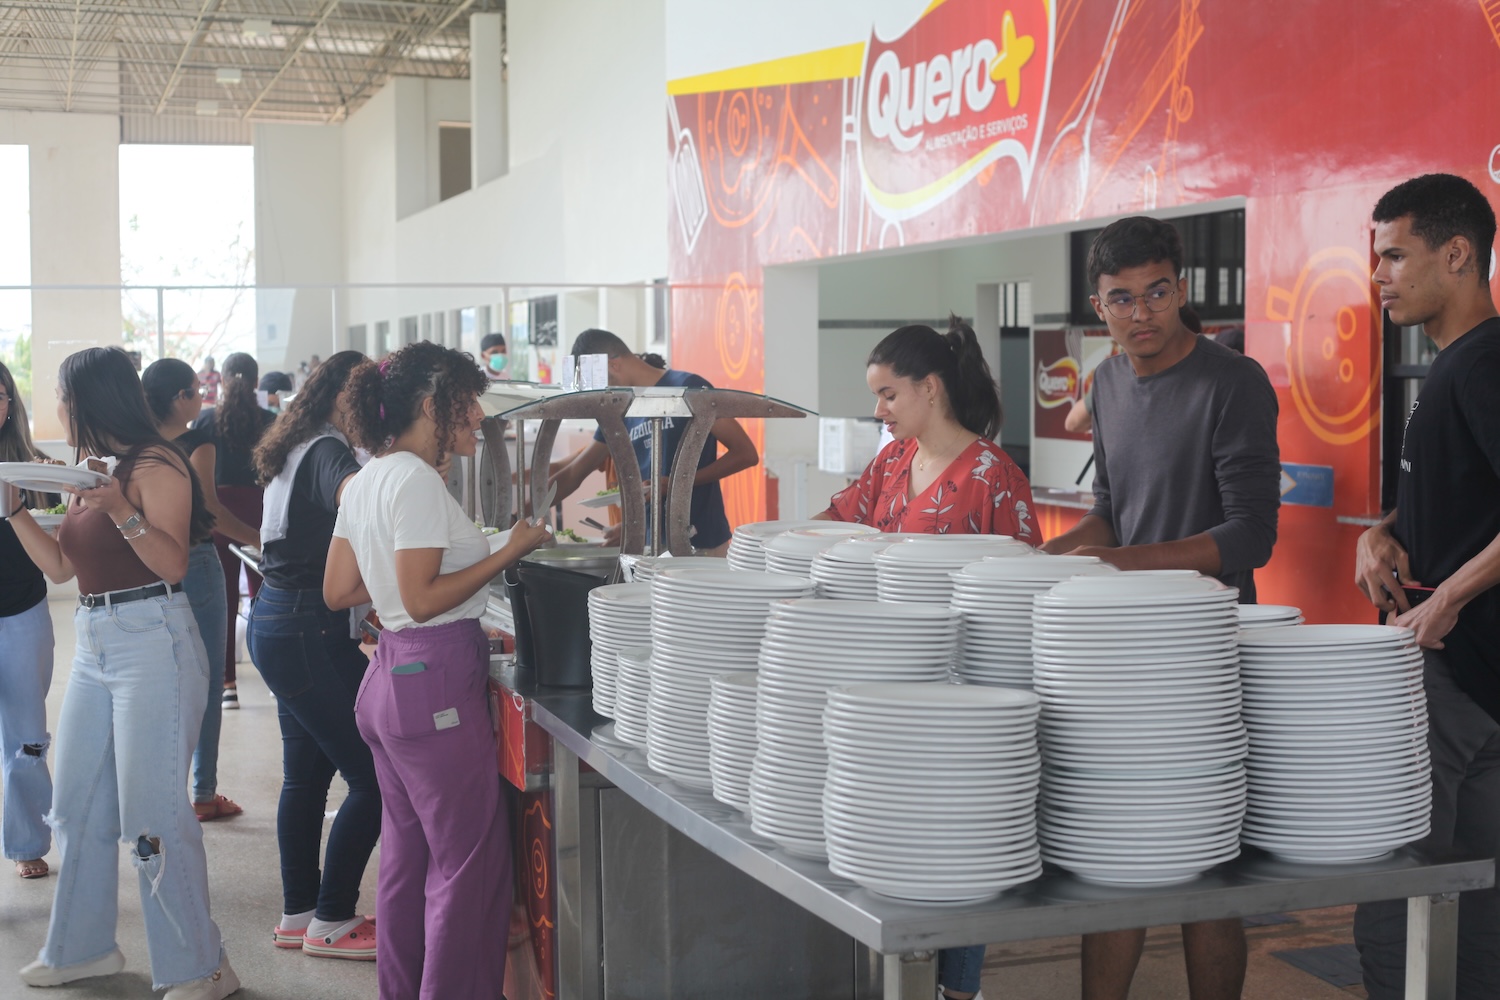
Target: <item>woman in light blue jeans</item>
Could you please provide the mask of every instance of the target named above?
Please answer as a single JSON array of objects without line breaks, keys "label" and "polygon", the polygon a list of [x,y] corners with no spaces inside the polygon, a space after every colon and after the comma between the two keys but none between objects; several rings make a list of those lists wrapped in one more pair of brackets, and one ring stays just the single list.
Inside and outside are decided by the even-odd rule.
[{"label": "woman in light blue jeans", "polygon": [[18,874],[24,878],[44,877],[49,871],[43,857],[51,848],[51,833],[43,818],[51,807],[53,788],[46,762],[48,743],[45,700],[51,683],[54,636],[46,597],[22,613],[0,618],[0,753],[3,757],[3,832],[0,836],[6,858],[16,863]]},{"label": "woman in light blue jeans", "polygon": [[73,498],[54,540],[23,511],[10,520],[29,557],[55,582],[77,576],[80,596],[75,618],[76,650],[59,724],[52,820],[62,862],[46,941],[37,960],[20,971],[28,986],[51,986],[121,971],[126,962],[116,943],[119,854],[123,846],[137,873],[154,987],[167,989],[164,1000],[223,1000],[241,985],[224,954],[220,933],[210,914],[203,834],[185,793],[189,761],[195,748],[207,697],[209,661],[181,583],[188,571],[190,540],[211,524],[197,479],[181,453],[159,435],[129,357],[117,349],[91,348],[65,358],[58,377],[59,419],[79,454],[118,457],[118,464],[100,486],[70,488]]},{"label": "woman in light blue jeans", "polygon": [[[18,876],[29,879],[46,877],[49,868],[43,857],[51,848],[51,833],[43,819],[51,808],[52,784],[46,761],[49,743],[45,702],[51,682],[54,644],[45,578],[27,555],[8,520],[20,507],[49,506],[56,500],[25,492],[10,503],[0,503],[0,779],[3,783],[3,830],[0,835],[4,856],[14,862]],[[26,411],[10,371],[0,363],[0,462],[33,462],[41,457],[31,438]]]}]

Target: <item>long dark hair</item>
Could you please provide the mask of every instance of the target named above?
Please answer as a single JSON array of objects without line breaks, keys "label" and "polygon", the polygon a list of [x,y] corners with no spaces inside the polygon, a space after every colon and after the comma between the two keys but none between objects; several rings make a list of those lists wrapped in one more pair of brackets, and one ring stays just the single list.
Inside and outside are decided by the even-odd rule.
[{"label": "long dark hair", "polygon": [[185,362],[175,358],[163,358],[151,363],[141,374],[140,381],[148,404],[158,424],[168,418],[175,403],[182,393],[189,390],[197,376],[193,369]]},{"label": "long dark hair", "polygon": [[344,388],[351,372],[368,359],[360,352],[350,350],[338,352],[322,363],[307,379],[301,391],[291,398],[274,424],[267,430],[254,450],[254,461],[261,485],[267,485],[282,471],[289,453],[300,444],[314,437],[330,422],[335,410],[338,395]]},{"label": "long dark hair", "polygon": [[[17,386],[12,374],[4,364],[0,362],[0,390],[7,395],[9,400],[5,420],[0,425],[0,461],[11,462],[31,462],[42,456],[32,439],[26,407],[19,395]],[[29,507],[51,507],[58,502],[56,495],[22,491]]]},{"label": "long dark hair", "polygon": [[75,448],[75,462],[87,455],[106,456],[121,450],[137,453],[136,465],[165,463],[188,478],[193,496],[189,539],[205,537],[215,522],[205,503],[201,484],[181,452],[160,434],[141,383],[128,356],[119,348],[88,348],[65,357],[59,369],[58,391],[69,416]]},{"label": "long dark hair", "polygon": [[947,334],[940,334],[927,325],[910,325],[897,329],[878,343],[869,356],[866,365],[886,365],[899,377],[918,381],[936,373],[944,385],[955,419],[965,428],[985,438],[994,440],[1002,425],[1002,409],[998,389],[973,330],[956,316],[950,316],[950,328]]},{"label": "long dark hair", "polygon": [[430,395],[434,399],[440,459],[450,451],[455,435],[465,421],[471,403],[489,384],[471,355],[427,341],[407,345],[388,356],[377,366],[372,363],[352,372],[349,383],[355,435],[359,444],[374,453],[383,450],[389,440],[403,434],[416,420],[421,401]]},{"label": "long dark hair", "polygon": [[264,426],[256,394],[259,375],[257,361],[245,352],[234,352],[225,359],[222,368],[222,386],[216,410],[215,428],[220,444],[224,449],[237,452],[249,452],[254,448],[263,432]]}]

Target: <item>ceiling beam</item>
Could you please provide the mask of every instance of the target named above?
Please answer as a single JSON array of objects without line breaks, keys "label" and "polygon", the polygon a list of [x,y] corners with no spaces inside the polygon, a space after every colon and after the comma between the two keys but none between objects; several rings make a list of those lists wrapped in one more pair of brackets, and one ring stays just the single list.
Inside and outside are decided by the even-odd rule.
[{"label": "ceiling beam", "polygon": [[77,52],[80,21],[80,9],[82,0],[75,0],[73,15],[69,62],[64,105],[64,111],[71,111],[77,64]]},{"label": "ceiling beam", "polygon": [[168,101],[180,78],[183,64],[193,48],[202,37],[207,27],[205,20],[207,14],[218,6],[219,0],[204,0],[196,20],[191,35],[183,48],[175,66],[167,81],[157,105],[155,113],[160,114]]},{"label": "ceiling beam", "polygon": [[241,117],[248,119],[252,115],[286,71],[298,57],[302,50],[315,32],[321,28],[339,5],[340,0],[329,0],[319,15],[316,24],[304,31],[288,52],[285,59],[273,77],[263,88]]},{"label": "ceiling beam", "polygon": [[[358,101],[377,76],[399,63],[406,58],[406,52],[420,47],[445,29],[473,4],[475,0],[460,0],[448,14],[424,33],[410,32],[410,43],[404,47],[398,47],[393,39],[380,66],[376,67],[374,57],[364,79],[350,96],[350,100]],[[343,104],[334,110],[327,120],[330,124],[349,114],[348,104]]]}]

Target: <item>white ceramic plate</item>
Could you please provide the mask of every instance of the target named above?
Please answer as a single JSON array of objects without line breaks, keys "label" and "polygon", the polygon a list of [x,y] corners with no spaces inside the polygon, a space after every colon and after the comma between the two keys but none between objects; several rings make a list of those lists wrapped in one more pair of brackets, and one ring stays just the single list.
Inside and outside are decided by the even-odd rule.
[{"label": "white ceramic plate", "polygon": [[102,485],[110,480],[109,475],[74,466],[57,466],[34,462],[0,462],[0,481],[5,481],[21,489],[39,492],[61,493],[68,489],[87,489]]}]

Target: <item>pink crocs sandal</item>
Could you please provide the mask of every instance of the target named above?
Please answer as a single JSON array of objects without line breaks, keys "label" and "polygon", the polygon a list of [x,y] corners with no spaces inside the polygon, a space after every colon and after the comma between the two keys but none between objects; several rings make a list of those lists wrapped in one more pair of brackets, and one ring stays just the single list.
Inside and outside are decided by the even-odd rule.
[{"label": "pink crocs sandal", "polygon": [[374,918],[367,918],[356,927],[337,939],[304,937],[302,947],[304,953],[319,957],[372,961],[376,959],[376,931]]}]

